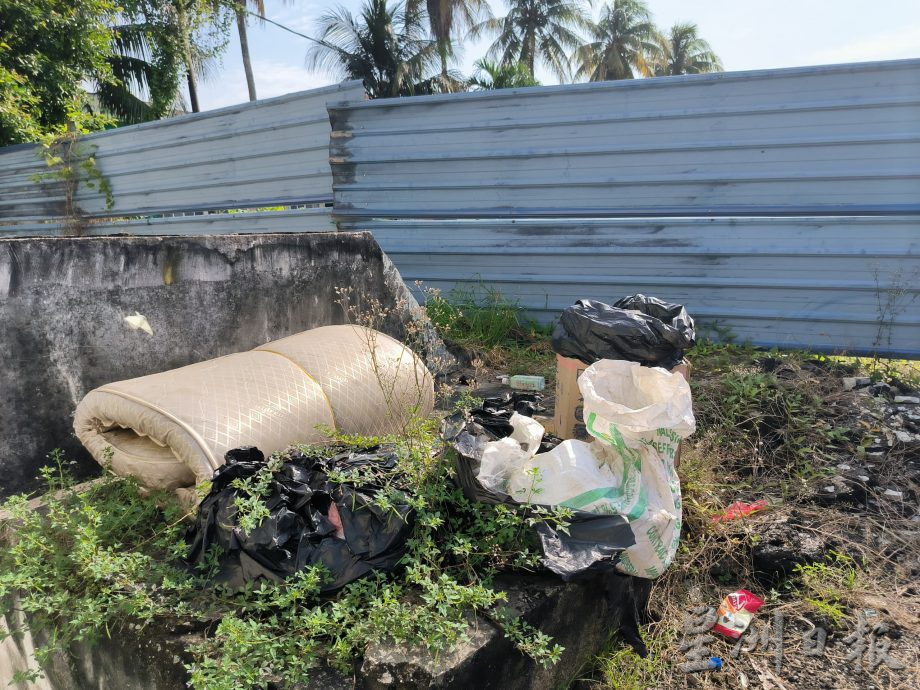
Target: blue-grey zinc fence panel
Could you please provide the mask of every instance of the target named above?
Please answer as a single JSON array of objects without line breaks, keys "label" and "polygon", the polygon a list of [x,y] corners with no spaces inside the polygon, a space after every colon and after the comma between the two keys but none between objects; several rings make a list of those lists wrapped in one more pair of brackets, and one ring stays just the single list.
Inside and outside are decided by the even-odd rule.
[{"label": "blue-grey zinc fence panel", "polygon": [[334,184],[334,216],[340,228],[371,230],[407,280],[445,289],[474,291],[486,285],[521,303],[537,320],[549,321],[578,298],[614,299],[640,291],[685,304],[704,326],[761,345],[920,357],[920,60],[896,61],[614,82],[331,105],[331,161]]},{"label": "blue-grey zinc fence panel", "polygon": [[336,215],[341,218],[577,217],[657,215],[798,215],[920,212],[920,60],[898,61],[662,78],[336,104],[329,107],[332,126],[331,159],[334,181]]},{"label": "blue-grey zinc fence panel", "polygon": [[672,218],[614,219],[373,220],[339,223],[343,229],[370,230],[411,287],[419,280],[424,286],[480,294],[486,284],[523,306],[534,319],[548,323],[576,299],[591,298],[609,302],[637,291],[685,304],[705,331],[735,334],[738,340],[769,346],[805,348],[826,352],[879,353],[894,356],[920,357],[920,216],[887,216],[883,217]]},{"label": "blue-grey zinc fence panel", "polygon": [[[329,100],[362,99],[364,91],[359,81],[348,81],[341,84],[214,110],[110,130],[80,137],[78,151],[95,156],[96,165],[111,190],[114,206],[108,208],[103,194],[83,183],[78,187],[74,204],[89,219],[149,216],[211,210],[258,208],[282,205],[323,204],[332,200],[331,175],[328,162],[330,125],[325,107]],[[64,213],[64,187],[52,174],[35,144],[0,149],[0,235],[27,232],[23,227],[15,231],[13,224],[36,227],[41,235],[60,231],[59,219]],[[173,221],[173,228],[194,233],[191,221],[181,228]]]}]

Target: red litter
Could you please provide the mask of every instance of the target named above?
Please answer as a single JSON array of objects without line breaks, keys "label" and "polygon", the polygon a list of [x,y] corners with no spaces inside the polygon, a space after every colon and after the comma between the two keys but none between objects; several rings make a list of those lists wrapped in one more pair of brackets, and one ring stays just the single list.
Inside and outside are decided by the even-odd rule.
[{"label": "red litter", "polygon": [[722,513],[718,515],[712,516],[711,521],[716,523],[745,517],[753,513],[763,510],[769,506],[768,501],[762,499],[749,503],[738,501],[733,503]]},{"label": "red litter", "polygon": [[747,590],[741,589],[728,595],[720,605],[717,611],[717,620],[712,630],[733,639],[738,639],[747,628],[753,618],[754,613],[763,605],[764,601]]}]

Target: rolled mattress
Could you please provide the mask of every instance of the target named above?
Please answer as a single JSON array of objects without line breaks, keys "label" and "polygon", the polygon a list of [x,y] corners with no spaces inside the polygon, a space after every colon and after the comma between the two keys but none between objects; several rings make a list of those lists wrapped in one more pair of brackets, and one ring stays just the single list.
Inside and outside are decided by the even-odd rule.
[{"label": "rolled mattress", "polygon": [[433,379],[422,361],[401,343],[377,331],[348,325],[322,327],[268,343],[248,352],[232,354],[169,371],[107,384],[88,393],[75,409],[75,434],[96,460],[120,475],[132,475],[149,488],[175,489],[194,485],[210,478],[228,450],[245,445],[257,446],[267,454],[295,444],[326,441],[323,426],[349,434],[376,436],[398,433],[414,414],[429,415],[434,403]]}]

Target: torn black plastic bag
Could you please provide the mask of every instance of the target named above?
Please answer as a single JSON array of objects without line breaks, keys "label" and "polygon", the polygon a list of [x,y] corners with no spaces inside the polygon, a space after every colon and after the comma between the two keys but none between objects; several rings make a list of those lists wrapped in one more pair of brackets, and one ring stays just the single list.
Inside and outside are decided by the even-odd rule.
[{"label": "torn black plastic bag", "polygon": [[612,305],[592,300],[580,300],[563,311],[552,337],[553,348],[557,354],[590,364],[603,359],[612,359],[632,361],[645,365],[671,369],[682,361],[685,350],[693,346],[695,342],[694,322],[682,305],[666,303],[656,298],[638,294],[621,299]]},{"label": "torn black plastic bag", "polygon": [[[566,534],[545,523],[538,526],[537,531],[543,553],[542,564],[566,581],[598,572],[614,572],[616,563],[622,551],[636,543],[626,518],[620,515],[604,515],[575,510]],[[497,398],[467,414],[458,413],[443,419],[440,429],[441,438],[454,454],[455,478],[467,498],[473,501],[489,504],[522,505],[509,496],[485,487],[477,480],[484,444],[509,436],[513,430],[509,421],[516,403],[507,395],[504,404],[499,406]],[[547,452],[562,441],[551,434],[544,434],[539,452]],[[539,405],[539,396],[535,396],[535,403]]]},{"label": "torn black plastic bag", "polygon": [[[338,589],[375,569],[392,570],[405,552],[406,540],[411,532],[413,516],[408,504],[395,505],[396,513],[383,511],[372,501],[381,485],[363,477],[395,473],[396,456],[384,448],[372,448],[362,452],[344,452],[328,458],[309,457],[294,451],[273,476],[269,492],[263,500],[270,513],[258,527],[247,533],[240,528],[235,500],[248,494],[232,485],[234,480],[251,478],[266,466],[263,454],[256,448],[241,448],[227,452],[226,463],[215,472],[210,492],[201,502],[195,524],[189,528],[186,539],[191,545],[189,559],[192,564],[203,564],[214,546],[219,547],[219,567],[215,582],[236,590],[259,578],[280,581],[298,571],[313,565],[321,565],[332,576],[320,586],[323,592]],[[332,483],[327,476],[332,469],[341,472],[362,468],[362,484]]]},{"label": "torn black plastic bag", "polygon": [[[460,412],[441,421],[440,437],[458,453],[455,465],[457,482],[467,498],[473,501],[490,504],[504,503],[513,504],[518,503],[508,495],[485,488],[476,479],[480,469],[479,462],[484,444],[511,435],[513,430],[510,419],[514,412],[530,417],[545,409],[541,404],[542,396],[534,393],[514,392],[484,399],[481,406],[470,411],[468,416]],[[562,440],[549,434],[544,434],[539,452],[545,452],[555,447]]]}]

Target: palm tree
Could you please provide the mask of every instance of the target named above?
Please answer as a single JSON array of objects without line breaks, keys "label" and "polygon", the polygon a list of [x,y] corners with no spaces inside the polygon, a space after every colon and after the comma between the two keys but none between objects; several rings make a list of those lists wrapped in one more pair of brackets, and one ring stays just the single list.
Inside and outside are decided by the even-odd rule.
[{"label": "palm tree", "polygon": [[723,67],[719,58],[713,51],[708,42],[699,37],[697,24],[686,22],[673,25],[668,34],[659,36],[660,56],[654,69],[655,76],[661,76],[705,73],[722,71]]},{"label": "palm tree", "polygon": [[508,16],[500,18],[490,18],[473,27],[470,36],[475,39],[484,34],[497,36],[487,53],[487,57],[497,59],[504,65],[524,64],[529,75],[533,78],[535,65],[538,60],[544,63],[563,81],[570,74],[567,51],[580,44],[580,38],[574,30],[587,27],[590,23],[584,8],[583,0],[512,0]]},{"label": "palm tree", "polygon": [[428,36],[424,23],[424,16],[419,7],[400,3],[388,5],[386,0],[365,0],[358,19],[342,6],[323,14],[316,23],[320,38],[307,55],[312,67],[342,73],[349,78],[362,79],[369,97],[373,98],[430,93],[434,87],[433,80],[429,77],[436,55],[436,45]]},{"label": "palm tree", "polygon": [[467,82],[468,86],[477,90],[488,90],[539,86],[540,82],[532,77],[523,63],[517,63],[513,65],[502,65],[486,59],[481,59],[475,63],[476,73]]},{"label": "palm tree", "polygon": [[257,100],[256,90],[249,51],[246,23],[248,6],[252,8],[253,13],[261,17],[265,15],[264,0],[238,0],[233,7],[235,13],[244,70],[248,88],[249,100],[253,101]]},{"label": "palm tree", "polygon": [[132,124],[162,118],[171,112],[179,97],[179,86],[182,62],[174,40],[167,33],[167,27],[158,24],[148,18],[144,21],[122,24],[112,27],[112,55],[107,59],[115,80],[97,81],[95,97],[102,109],[117,117],[123,124]]},{"label": "palm tree", "polygon": [[[481,18],[491,18],[491,8],[486,0],[426,0],[427,12],[431,33],[437,44],[437,49],[441,64],[441,79],[444,86],[450,88],[451,84],[451,79],[448,73],[448,59],[454,52],[453,39],[456,32],[463,31],[476,25]],[[411,0],[417,3],[421,0]]]},{"label": "palm tree", "polygon": [[637,73],[643,76],[653,76],[652,64],[658,59],[659,46],[657,29],[652,21],[651,14],[643,0],[614,0],[612,4],[605,6],[597,23],[590,26],[588,30],[590,40],[575,51],[574,58],[578,65],[575,79],[586,78],[590,81],[633,79]]}]

